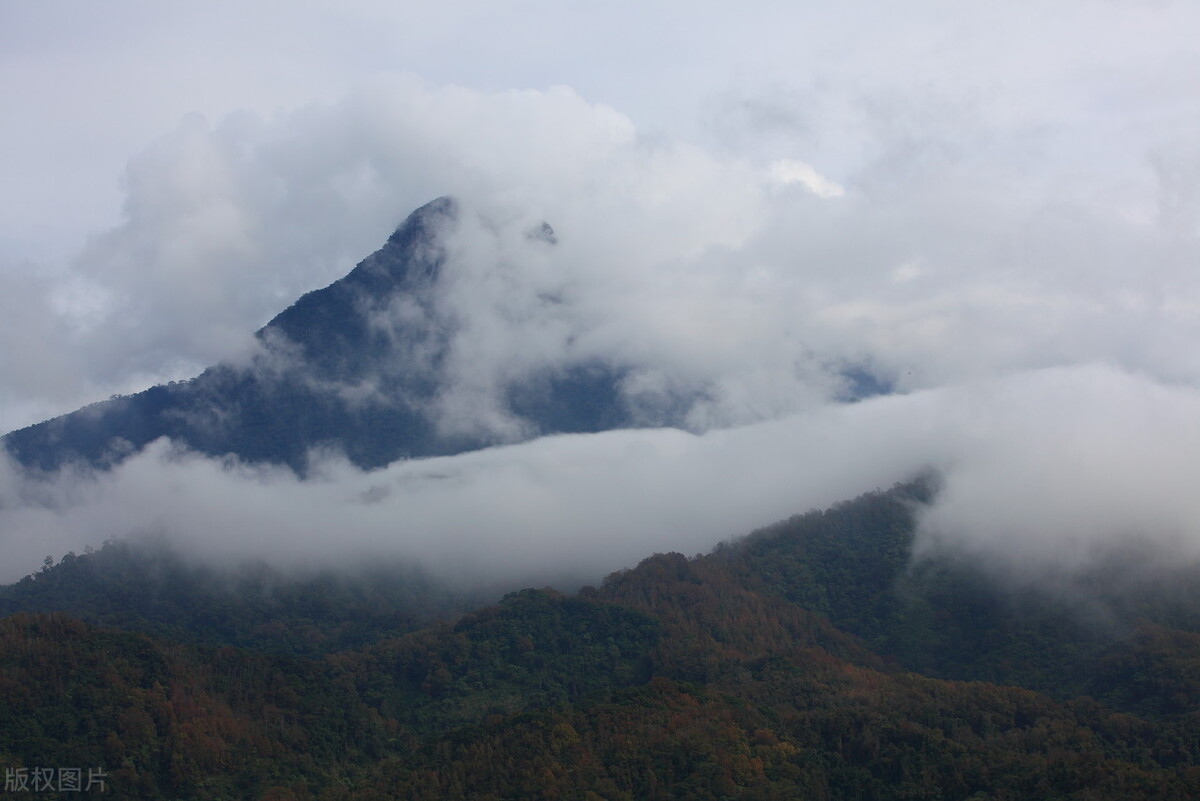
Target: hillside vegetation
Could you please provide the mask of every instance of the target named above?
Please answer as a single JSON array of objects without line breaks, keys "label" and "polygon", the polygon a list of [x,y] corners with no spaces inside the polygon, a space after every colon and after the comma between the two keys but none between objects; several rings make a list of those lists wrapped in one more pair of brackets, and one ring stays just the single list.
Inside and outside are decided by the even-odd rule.
[{"label": "hillside vegetation", "polygon": [[1173,799],[1200,797],[1200,636],[1196,632],[1195,581],[1183,573],[1157,584],[1088,580],[1109,590],[1084,603],[1076,592],[1006,588],[977,567],[948,557],[910,564],[916,512],[933,491],[927,482],[916,482],[790,519],[695,558],[660,553],[571,596],[550,589],[524,590],[462,615],[466,602],[410,568],[381,569],[374,574],[285,578],[261,566],[225,574],[190,566],[163,546],[112,543],[92,554],[66,558],[0,593],[0,767],[104,766],[110,794],[130,799],[632,799]]}]

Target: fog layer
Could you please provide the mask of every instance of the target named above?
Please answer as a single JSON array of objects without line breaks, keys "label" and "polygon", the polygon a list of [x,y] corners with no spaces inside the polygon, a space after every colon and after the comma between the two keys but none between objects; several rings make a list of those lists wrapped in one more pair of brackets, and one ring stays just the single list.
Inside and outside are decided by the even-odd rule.
[{"label": "fog layer", "polygon": [[290,471],[242,466],[172,450],[164,440],[107,474],[77,474],[32,481],[6,467],[0,497],[0,529],[6,532],[5,580],[17,579],[42,557],[133,532],[162,533],[187,551],[211,561],[261,557],[283,566],[350,564],[379,554],[414,559],[446,577],[522,582],[575,578],[594,581],[655,551],[698,552],[777,519],[879,488],[932,467],[943,473],[942,491],[923,517],[917,549],[963,548],[993,567],[1026,571],[1080,569],[1107,547],[1133,536],[1191,561],[1200,551],[1199,511],[1190,478],[1200,435],[1185,423],[1200,416],[1200,393],[1104,366],[1094,365],[1027,372],[951,387],[871,400],[700,435],[674,430],[640,430],[554,437],[452,457],[401,462],[382,470],[362,473],[337,457],[326,457],[314,477],[301,482]]}]

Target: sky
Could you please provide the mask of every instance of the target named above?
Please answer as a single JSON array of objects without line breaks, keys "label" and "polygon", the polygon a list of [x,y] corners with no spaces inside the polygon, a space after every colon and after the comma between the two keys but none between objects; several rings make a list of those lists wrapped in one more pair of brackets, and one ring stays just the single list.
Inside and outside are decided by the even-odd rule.
[{"label": "sky", "polygon": [[[0,7],[0,431],[12,430],[114,395],[189,376],[252,347],[251,333],[300,295],[343,276],[418,205],[451,193],[470,211],[443,298],[464,320],[445,414],[489,426],[488,390],[518,367],[595,356],[638,366],[627,390],[648,397],[675,386],[705,386],[710,401],[691,410],[689,428],[554,438],[363,474],[331,455],[317,480],[203,460],[161,444],[105,478],[71,474],[37,481],[0,469],[0,580],[23,576],[44,557],[130,531],[169,528],[201,553],[255,552],[327,559],[330,539],[460,566],[474,554],[482,571],[616,570],[652,550],[705,551],[722,538],[937,467],[946,478],[938,503],[922,518],[922,548],[963,547],[992,563],[1077,565],[1117,538],[1146,537],[1192,558],[1200,527],[1187,476],[1195,474],[1200,320],[1200,7],[1188,2],[1118,0],[1029,3],[689,3],[441,2],[83,3],[53,1]],[[846,406],[839,375],[853,366],[894,387],[895,395]],[[553,224],[560,243],[551,257],[522,250],[517,234],[541,219]],[[568,299],[551,313],[527,301],[547,291]]]}]

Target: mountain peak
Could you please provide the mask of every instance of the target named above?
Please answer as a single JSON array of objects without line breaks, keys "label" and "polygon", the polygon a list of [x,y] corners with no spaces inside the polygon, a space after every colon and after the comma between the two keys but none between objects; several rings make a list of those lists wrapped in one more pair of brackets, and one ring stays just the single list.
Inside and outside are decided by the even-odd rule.
[{"label": "mountain peak", "polygon": [[[360,467],[378,467],[397,459],[452,454],[496,444],[499,436],[482,430],[469,434],[443,430],[437,410],[452,378],[446,371],[462,321],[443,307],[441,279],[450,241],[461,224],[462,208],[453,197],[441,197],[413,211],[382,246],[341,279],[304,295],[256,332],[260,347],[246,364],[219,363],[196,378],[113,399],[6,435],[0,442],[21,464],[50,471],[75,460],[105,469],[164,435],[191,449],[212,456],[233,455],[245,461],[283,463],[304,474],[312,449],[334,447]],[[515,375],[496,391],[523,436],[605,430],[634,424],[620,394],[621,369],[600,364],[548,366],[528,375]],[[556,234],[547,222],[528,232],[528,237],[553,245]]]},{"label": "mountain peak", "polygon": [[460,204],[452,196],[442,196],[415,210],[391,234],[383,247],[359,264],[344,280],[360,283],[366,288],[387,289],[391,285],[409,282],[430,282],[435,280],[444,257],[443,239],[456,228],[461,212]]},{"label": "mountain peak", "polygon": [[[375,354],[363,350],[373,335],[374,315],[380,314],[398,293],[406,293],[414,298],[426,295],[436,282],[446,258],[446,240],[455,230],[460,214],[459,202],[445,195],[417,209],[391,234],[384,245],[357,265],[350,273],[327,287],[307,293],[290,307],[279,314],[258,332],[259,338],[269,344],[282,340],[301,349],[303,357],[313,361],[326,378],[348,378],[344,363],[349,359],[361,364],[350,373],[362,373],[366,368],[364,361]],[[330,364],[331,356],[339,365]]]}]

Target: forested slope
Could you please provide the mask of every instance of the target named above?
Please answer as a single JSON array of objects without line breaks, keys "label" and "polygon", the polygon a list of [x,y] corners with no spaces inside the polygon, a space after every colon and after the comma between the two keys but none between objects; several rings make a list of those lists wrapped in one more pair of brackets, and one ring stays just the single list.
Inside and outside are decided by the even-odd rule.
[{"label": "forested slope", "polygon": [[[372,596],[361,589],[329,591],[319,612],[300,621],[301,592],[282,583],[272,590],[288,602],[247,607],[265,621],[228,629],[237,645],[219,642],[223,626],[205,627],[205,604],[237,603],[237,590],[179,595],[175,629],[155,623],[141,596],[113,594],[105,622],[155,630],[150,634],[94,627],[62,613],[45,613],[59,596],[70,606],[74,571],[101,570],[103,551],[66,560],[3,592],[8,607],[38,606],[0,620],[0,762],[7,768],[47,765],[104,766],[110,791],[129,798],[375,799],[380,798],[776,799],[809,798],[1200,798],[1200,637],[1186,626],[1186,592],[1137,594],[1122,588],[1102,626],[1051,594],[1028,599],[951,560],[908,567],[916,511],[932,490],[918,482],[794,518],[696,558],[661,553],[572,596],[545,589],[511,593],[499,604],[406,631],[400,626],[344,630],[368,597],[411,622],[402,594]],[[285,631],[299,628],[322,647],[287,649],[253,633],[272,624]],[[115,586],[93,580],[90,598]]]}]

